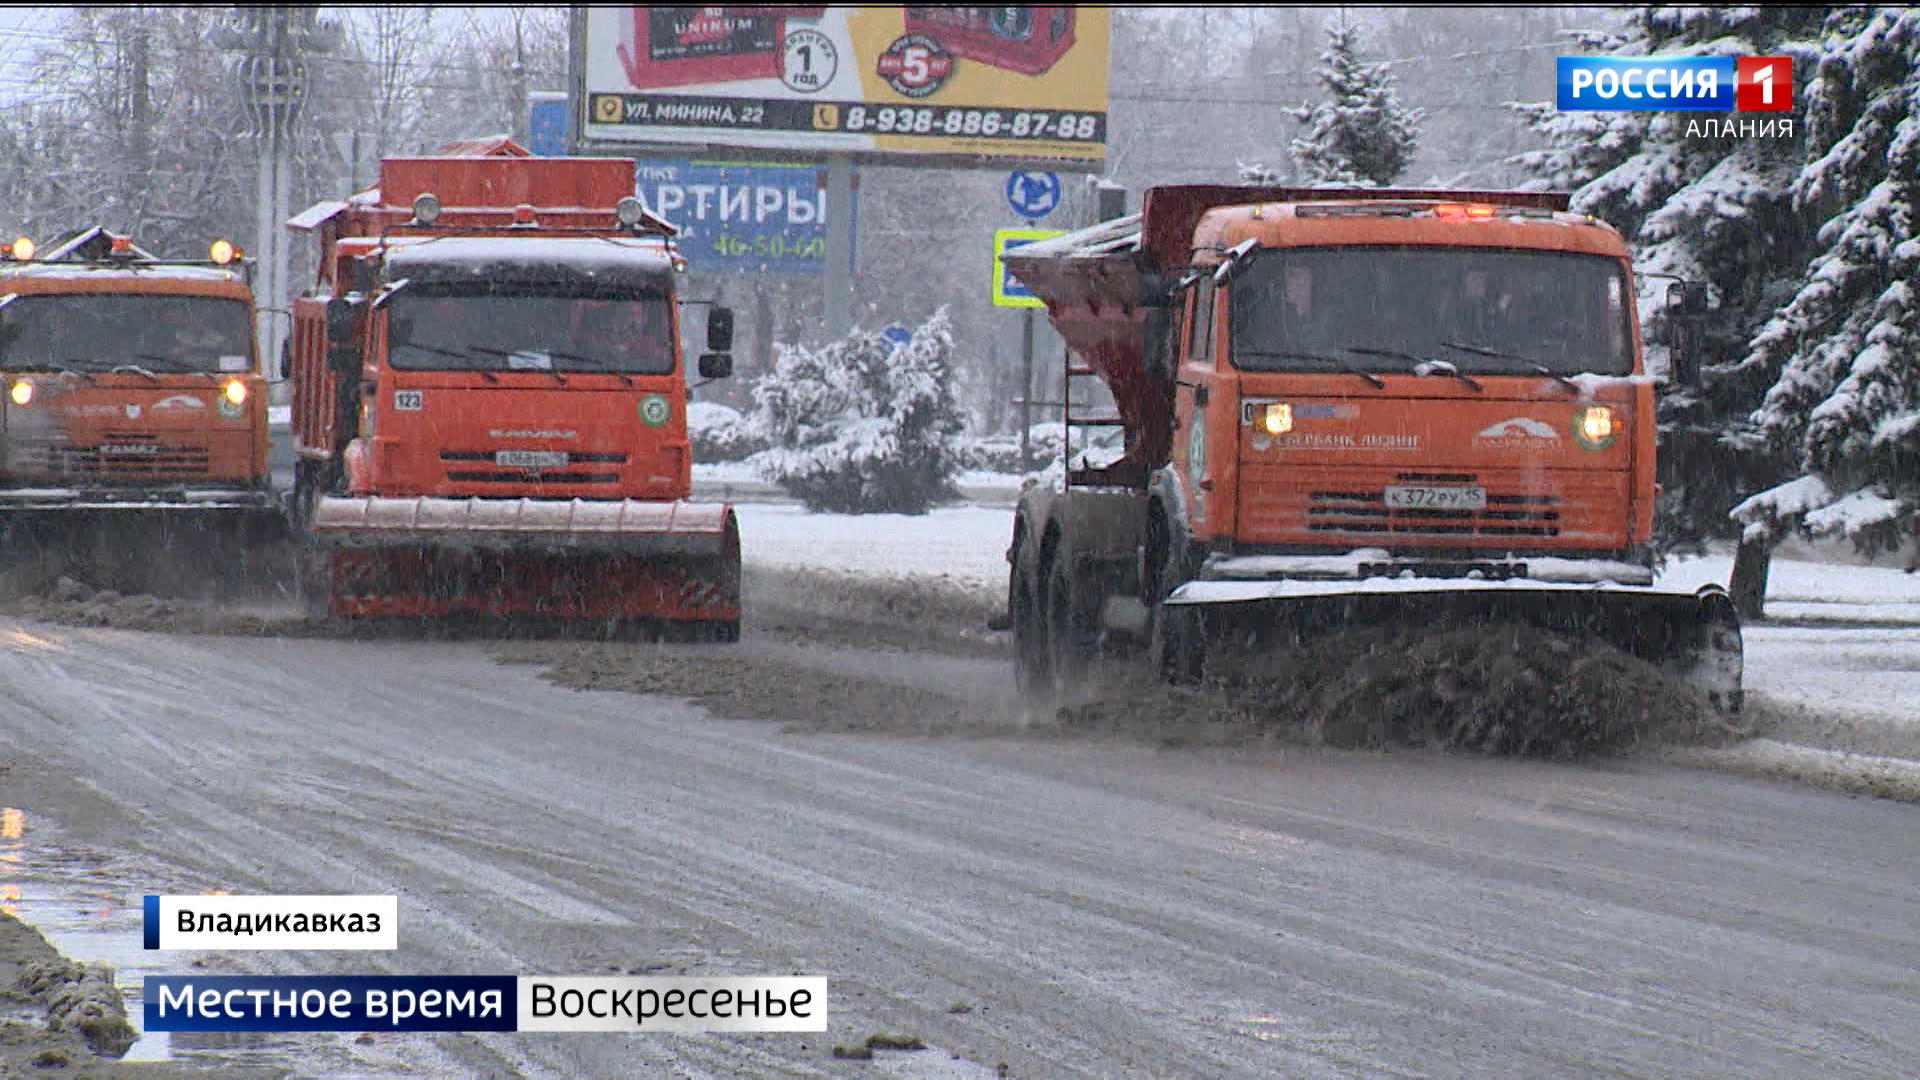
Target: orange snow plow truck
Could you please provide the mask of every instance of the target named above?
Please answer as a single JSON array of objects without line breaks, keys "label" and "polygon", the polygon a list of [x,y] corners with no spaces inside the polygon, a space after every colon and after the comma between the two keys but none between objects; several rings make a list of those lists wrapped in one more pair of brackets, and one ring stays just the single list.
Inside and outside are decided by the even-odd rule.
[{"label": "orange snow plow truck", "polygon": [[1645,372],[1628,252],[1615,229],[1568,210],[1564,194],[1176,186],[1147,190],[1140,213],[1008,251],[1006,266],[1041,299],[1068,346],[1066,379],[1099,378],[1113,401],[1100,416],[1068,406],[1069,433],[1095,423],[1121,427],[1125,452],[1100,467],[1069,467],[1062,483],[1024,493],[1012,534],[1009,609],[1023,684],[1050,693],[1073,681],[1102,646],[1145,639],[1168,679],[1197,679],[1223,644],[1275,647],[1344,627],[1399,622],[1418,627],[1509,620],[1598,637],[1693,680],[1727,710],[1740,707],[1743,647],[1736,613],[1724,589],[1672,592],[1654,586],[1654,386]]},{"label": "orange snow plow truck", "polygon": [[[337,616],[541,616],[597,622],[660,621],[691,626],[718,640],[735,640],[740,622],[740,538],[731,506],[689,502],[691,461],[686,426],[687,384],[679,342],[678,256],[671,226],[649,213],[634,195],[634,162],[621,159],[535,158],[507,138],[452,144],[436,156],[383,159],[377,189],[314,206],[288,223],[317,233],[322,254],[314,289],[296,301],[289,359],[297,465],[292,517],[309,546],[307,596]],[[732,313],[714,307],[698,374],[711,380],[731,373]]]},{"label": "orange snow plow truck", "polygon": [[[245,263],[231,244],[217,240],[205,260],[167,260],[97,226],[43,252],[23,236],[0,254],[0,475],[0,531],[11,557],[32,546],[58,555],[64,564],[93,563],[78,574],[106,573],[122,586],[131,574],[153,589],[159,552],[184,542],[195,552],[221,552],[220,543],[257,544],[279,534],[282,513],[268,471],[265,389],[254,343],[254,303]],[[188,578],[211,581],[239,565],[223,552],[208,560],[189,554]]]}]

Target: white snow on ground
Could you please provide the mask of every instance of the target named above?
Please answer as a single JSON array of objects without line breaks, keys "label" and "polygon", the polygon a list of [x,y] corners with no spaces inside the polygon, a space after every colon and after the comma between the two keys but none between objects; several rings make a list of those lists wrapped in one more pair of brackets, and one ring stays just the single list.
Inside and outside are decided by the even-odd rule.
[{"label": "white snow on ground", "polygon": [[[766,500],[781,497],[779,488],[761,477],[755,465],[749,461],[695,463],[692,468],[692,479],[698,490],[696,498],[728,498]],[[954,480],[969,504],[1012,507],[1016,504],[1024,478],[1017,474],[972,470],[962,470]]]},{"label": "white snow on ground", "polygon": [[[1920,625],[1920,574],[1908,574],[1892,566],[1864,566],[1775,558],[1770,567],[1766,615],[1775,620],[1834,620],[1890,622]],[[1656,581],[1663,588],[1690,590],[1706,583],[1727,584],[1731,570],[1731,555],[1713,555],[1671,560]]]},{"label": "white snow on ground", "polygon": [[1007,569],[1004,555],[1011,538],[1013,517],[1012,509],[967,506],[935,509],[924,515],[854,515],[814,514],[797,505],[737,503],[745,562],[760,566],[828,569],[873,575],[944,575],[962,583],[1004,589]]},{"label": "white snow on ground", "polygon": [[698,484],[760,484],[761,479],[755,465],[747,461],[696,463],[692,468],[693,481]]},{"label": "white snow on ground", "polygon": [[1920,621],[1903,626],[1867,627],[1791,627],[1760,625],[1745,627],[1746,685],[1753,693],[1843,716],[1856,723],[1903,726],[1920,731]]}]

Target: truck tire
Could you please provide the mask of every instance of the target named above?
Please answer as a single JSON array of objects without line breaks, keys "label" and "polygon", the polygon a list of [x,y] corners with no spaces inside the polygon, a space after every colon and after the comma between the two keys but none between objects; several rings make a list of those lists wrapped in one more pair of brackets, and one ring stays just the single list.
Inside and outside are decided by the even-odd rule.
[{"label": "truck tire", "polygon": [[1182,533],[1171,525],[1158,502],[1151,510],[1149,529],[1149,579],[1146,584],[1151,614],[1149,653],[1153,666],[1165,682],[1182,685],[1198,683],[1204,670],[1205,639],[1202,615],[1190,606],[1165,604],[1165,598],[1193,577],[1195,562],[1191,548]]},{"label": "truck tire", "polygon": [[1036,698],[1050,696],[1052,689],[1051,671],[1046,650],[1042,597],[1036,586],[1036,572],[1023,536],[1015,541],[1009,571],[1008,610],[1014,642],[1015,687],[1025,696]]},{"label": "truck tire", "polygon": [[1152,660],[1163,681],[1178,685],[1190,685],[1201,680],[1204,667],[1204,629],[1201,615],[1188,605],[1171,605],[1160,603],[1154,606],[1151,646]]},{"label": "truck tire", "polygon": [[1083,605],[1075,591],[1070,557],[1057,551],[1048,567],[1044,609],[1046,649],[1051,677],[1051,690],[1057,696],[1069,695],[1083,683],[1088,665],[1094,651],[1094,639]]}]

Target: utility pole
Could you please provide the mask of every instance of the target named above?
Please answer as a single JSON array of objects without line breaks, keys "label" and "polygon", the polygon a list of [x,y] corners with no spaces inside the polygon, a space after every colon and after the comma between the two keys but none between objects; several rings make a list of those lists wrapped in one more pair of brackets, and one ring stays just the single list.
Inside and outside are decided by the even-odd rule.
[{"label": "utility pole", "polygon": [[281,346],[286,336],[291,297],[289,247],[282,224],[290,216],[293,129],[307,90],[306,55],[331,51],[337,40],[337,27],[317,19],[317,5],[238,7],[232,21],[215,33],[214,44],[238,54],[234,68],[237,88],[258,147],[255,255],[259,269],[256,290],[259,318],[256,336],[270,372],[277,376]]},{"label": "utility pole", "polygon": [[126,164],[129,171],[122,181],[127,226],[134,236],[143,236],[144,216],[150,187],[144,179],[153,167],[151,140],[152,113],[151,104],[149,27],[141,20],[132,27],[128,44],[128,66],[130,79],[129,122]]}]

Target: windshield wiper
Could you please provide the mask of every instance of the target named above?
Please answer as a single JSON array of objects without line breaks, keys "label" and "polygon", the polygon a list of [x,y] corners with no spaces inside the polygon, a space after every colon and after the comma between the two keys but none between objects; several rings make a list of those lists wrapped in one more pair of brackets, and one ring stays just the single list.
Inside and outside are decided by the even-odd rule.
[{"label": "windshield wiper", "polygon": [[1464,383],[1476,392],[1484,392],[1483,385],[1471,377],[1459,371],[1452,363],[1440,359],[1422,358],[1402,351],[1382,348],[1348,346],[1348,351],[1362,354],[1395,358],[1411,363],[1415,374],[1425,376],[1436,374],[1450,376]]},{"label": "windshield wiper", "polygon": [[1376,388],[1385,388],[1386,383],[1376,375],[1354,366],[1338,358],[1310,352],[1279,350],[1256,350],[1246,350],[1244,355],[1277,359],[1303,360],[1331,364],[1344,373],[1351,374],[1364,379]]},{"label": "windshield wiper", "polygon": [[[408,342],[398,344],[396,348],[416,349],[426,352],[461,360],[472,360],[473,356],[470,352],[458,351],[418,342]],[[489,382],[498,382],[497,378],[492,372],[482,368],[461,368],[456,370],[474,371],[481,375]]]},{"label": "windshield wiper", "polygon": [[1440,342],[1445,347],[1482,356],[1519,361],[1535,373],[1555,380],[1566,387],[1577,395],[1579,391],[1578,385],[1564,375],[1551,369],[1531,358],[1478,345],[1447,341]]},{"label": "windshield wiper", "polygon": [[595,371],[614,374],[622,380],[625,385],[630,387],[638,384],[625,372],[608,370],[606,363],[603,359],[565,352],[550,352],[549,355],[557,359],[591,366]]}]

